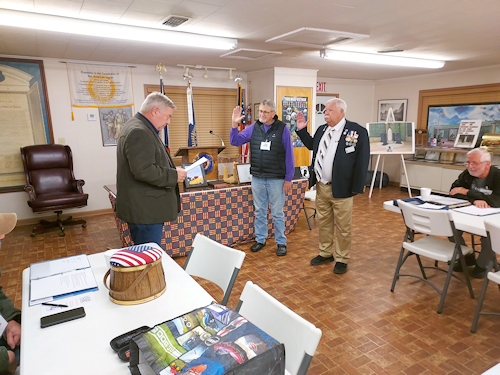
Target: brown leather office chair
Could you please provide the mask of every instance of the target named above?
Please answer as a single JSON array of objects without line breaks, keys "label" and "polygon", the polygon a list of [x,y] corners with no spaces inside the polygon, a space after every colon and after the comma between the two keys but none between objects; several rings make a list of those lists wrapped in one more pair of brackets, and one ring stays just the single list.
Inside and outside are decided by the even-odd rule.
[{"label": "brown leather office chair", "polygon": [[29,146],[21,148],[21,153],[27,182],[24,189],[29,195],[28,205],[32,208],[33,212],[41,212],[54,211],[57,215],[56,221],[41,220],[39,225],[34,227],[30,236],[34,237],[37,232],[43,232],[44,228],[60,227],[61,231],[60,236],[65,237],[65,226],[81,224],[84,229],[86,225],[86,220],[73,220],[71,216],[63,221],[60,217],[63,209],[83,207],[87,205],[88,195],[83,193],[82,186],[86,183],[82,180],[76,180],[73,173],[73,164],[71,147],[55,144]]}]

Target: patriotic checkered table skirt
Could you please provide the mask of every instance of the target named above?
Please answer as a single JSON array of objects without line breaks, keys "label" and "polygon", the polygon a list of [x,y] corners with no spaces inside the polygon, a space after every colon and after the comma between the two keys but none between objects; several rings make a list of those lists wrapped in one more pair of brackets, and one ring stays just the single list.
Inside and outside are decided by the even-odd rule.
[{"label": "patriotic checkered table skirt", "polygon": [[[175,257],[188,255],[195,234],[200,233],[224,245],[231,246],[249,242],[255,238],[254,229],[254,210],[253,199],[250,185],[214,190],[181,193],[181,211],[174,222],[165,222],[163,226],[163,235],[161,246],[169,256]],[[284,211],[285,215],[285,235],[294,230],[301,210],[307,184],[307,180],[293,180],[292,189],[286,196]],[[128,224],[115,216],[116,222],[122,243],[124,247],[133,245]],[[274,230],[271,215],[268,213],[268,221],[269,237],[274,236]],[[115,195],[110,192],[109,197],[114,212],[115,208]]]}]

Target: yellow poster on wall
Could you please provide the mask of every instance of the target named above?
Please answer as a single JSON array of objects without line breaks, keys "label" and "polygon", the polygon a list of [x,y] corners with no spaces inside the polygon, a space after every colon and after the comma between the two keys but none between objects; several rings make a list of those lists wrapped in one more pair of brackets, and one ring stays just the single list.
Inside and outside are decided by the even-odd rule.
[{"label": "yellow poster on wall", "polygon": [[292,141],[294,148],[295,166],[304,166],[309,165],[309,158],[310,152],[303,144],[296,132],[296,117],[298,112],[302,112],[309,123],[307,128],[309,132],[311,128],[310,119],[314,112],[313,110],[312,95],[312,88],[288,87],[283,87],[277,86],[277,114],[279,119],[285,123],[286,123],[290,130],[292,137]]}]

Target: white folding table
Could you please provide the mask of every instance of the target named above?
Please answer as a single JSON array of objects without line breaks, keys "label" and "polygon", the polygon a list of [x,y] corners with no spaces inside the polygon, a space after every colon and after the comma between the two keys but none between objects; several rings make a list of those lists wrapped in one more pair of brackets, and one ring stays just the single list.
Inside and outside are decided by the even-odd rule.
[{"label": "white folding table", "polygon": [[21,358],[20,371],[21,375],[61,375],[70,374],[75,375],[130,374],[127,363],[120,360],[109,344],[113,338],[126,332],[145,325],[150,327],[212,303],[215,299],[208,293],[171,258],[164,254],[162,261],[167,285],[165,293],[155,300],[137,305],[119,305],[110,301],[108,291],[104,286],[102,280],[108,268],[103,253],[88,256],[100,290],[92,293],[93,303],[85,307],[86,317],[46,328],[40,329],[41,305],[29,306],[29,284],[30,268],[23,270]]},{"label": "white folding table", "polygon": [[[463,213],[455,211],[453,211],[454,224],[456,229],[479,236],[486,237],[486,231],[484,225],[484,220],[493,221],[491,222],[500,223],[500,214],[495,214],[483,216],[476,216]],[[397,213],[401,213],[401,212],[398,206],[394,205],[394,201],[390,200],[383,203],[383,208],[389,211]],[[437,196],[431,195],[431,197],[439,197]]]}]

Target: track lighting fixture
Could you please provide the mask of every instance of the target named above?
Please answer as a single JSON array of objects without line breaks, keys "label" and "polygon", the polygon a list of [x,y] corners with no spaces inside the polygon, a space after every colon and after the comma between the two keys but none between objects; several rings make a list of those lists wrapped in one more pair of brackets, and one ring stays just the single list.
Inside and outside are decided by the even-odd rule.
[{"label": "track lighting fixture", "polygon": [[229,71],[228,75],[228,79],[232,80],[233,79],[233,75],[232,71],[236,68],[217,67],[198,65],[193,65],[179,64],[176,66],[183,67],[184,69],[183,77],[186,79],[188,76],[193,77],[190,79],[194,79],[194,78],[193,74],[189,72],[189,68],[198,69],[204,69],[205,71],[203,75],[202,76],[203,79],[208,79],[208,69],[215,70],[227,70]]}]

